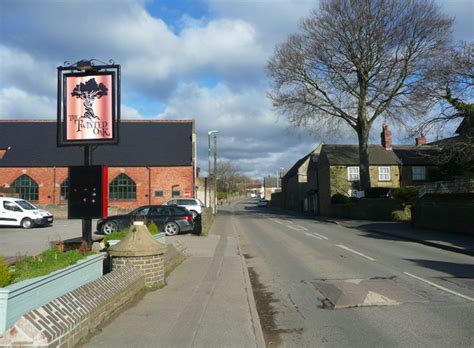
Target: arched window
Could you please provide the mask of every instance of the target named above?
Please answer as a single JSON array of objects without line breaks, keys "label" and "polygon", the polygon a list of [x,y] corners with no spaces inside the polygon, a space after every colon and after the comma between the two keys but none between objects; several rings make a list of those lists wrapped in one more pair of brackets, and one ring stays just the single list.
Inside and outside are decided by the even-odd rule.
[{"label": "arched window", "polygon": [[19,194],[22,199],[34,201],[38,201],[38,184],[29,176],[24,174],[19,177],[11,184],[11,188],[13,188],[15,192]]},{"label": "arched window", "polygon": [[110,183],[109,188],[109,194],[110,200],[136,200],[136,184],[131,178],[124,174],[120,174]]},{"label": "arched window", "polygon": [[60,200],[68,200],[69,182],[69,178],[67,178],[61,183],[60,188]]}]

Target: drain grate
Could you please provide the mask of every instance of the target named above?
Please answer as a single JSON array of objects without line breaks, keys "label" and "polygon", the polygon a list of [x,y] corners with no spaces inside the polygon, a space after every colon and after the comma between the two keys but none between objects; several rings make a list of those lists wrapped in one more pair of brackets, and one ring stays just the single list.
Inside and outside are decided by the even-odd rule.
[{"label": "drain grate", "polygon": [[331,306],[325,305],[325,308],[339,309],[344,308],[371,306],[389,306],[398,305],[407,302],[423,302],[420,298],[411,292],[405,289],[400,287],[393,281],[393,277],[389,278],[379,278],[367,279],[324,280],[316,280],[312,282],[313,286],[326,297],[326,299],[330,302]]}]

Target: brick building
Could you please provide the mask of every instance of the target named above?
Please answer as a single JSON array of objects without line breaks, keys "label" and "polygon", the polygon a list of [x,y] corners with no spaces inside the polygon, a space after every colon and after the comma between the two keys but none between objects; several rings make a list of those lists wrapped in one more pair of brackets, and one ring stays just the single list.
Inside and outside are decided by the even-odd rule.
[{"label": "brick building", "polygon": [[[123,121],[120,125],[119,145],[104,145],[96,147],[93,151],[93,165],[109,165],[108,175],[109,183],[109,206],[131,209],[145,204],[159,204],[173,197],[194,196],[196,172],[195,161],[195,143],[196,139],[193,119],[183,121]],[[56,147],[56,121],[0,121],[0,188],[9,189],[19,193],[21,197],[42,205],[67,205],[68,173],[68,166],[83,165],[84,156],[82,147]]]}]

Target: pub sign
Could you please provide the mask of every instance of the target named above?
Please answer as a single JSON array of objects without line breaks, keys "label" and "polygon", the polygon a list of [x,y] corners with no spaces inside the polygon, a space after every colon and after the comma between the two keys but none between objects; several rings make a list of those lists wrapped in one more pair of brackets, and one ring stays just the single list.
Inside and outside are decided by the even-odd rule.
[{"label": "pub sign", "polygon": [[77,72],[77,68],[71,67],[58,67],[58,146],[110,144],[118,144],[118,127],[120,119],[120,70],[118,65],[110,65],[108,66],[94,66],[85,71]]}]

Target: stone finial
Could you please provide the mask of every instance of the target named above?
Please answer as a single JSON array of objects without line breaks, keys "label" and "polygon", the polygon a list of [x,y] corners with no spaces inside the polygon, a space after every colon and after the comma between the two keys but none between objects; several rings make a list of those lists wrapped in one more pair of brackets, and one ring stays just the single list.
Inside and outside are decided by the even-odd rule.
[{"label": "stone finial", "polygon": [[391,150],[392,148],[392,134],[388,127],[388,125],[384,124],[382,129],[381,136],[381,143],[383,147],[387,150]]},{"label": "stone finial", "polygon": [[149,232],[145,224],[141,221],[136,221],[130,228],[130,232],[118,243],[110,247],[109,250],[110,254],[114,257],[118,256],[121,257],[146,256],[162,254],[166,251],[166,245],[163,244],[154,239]]}]

